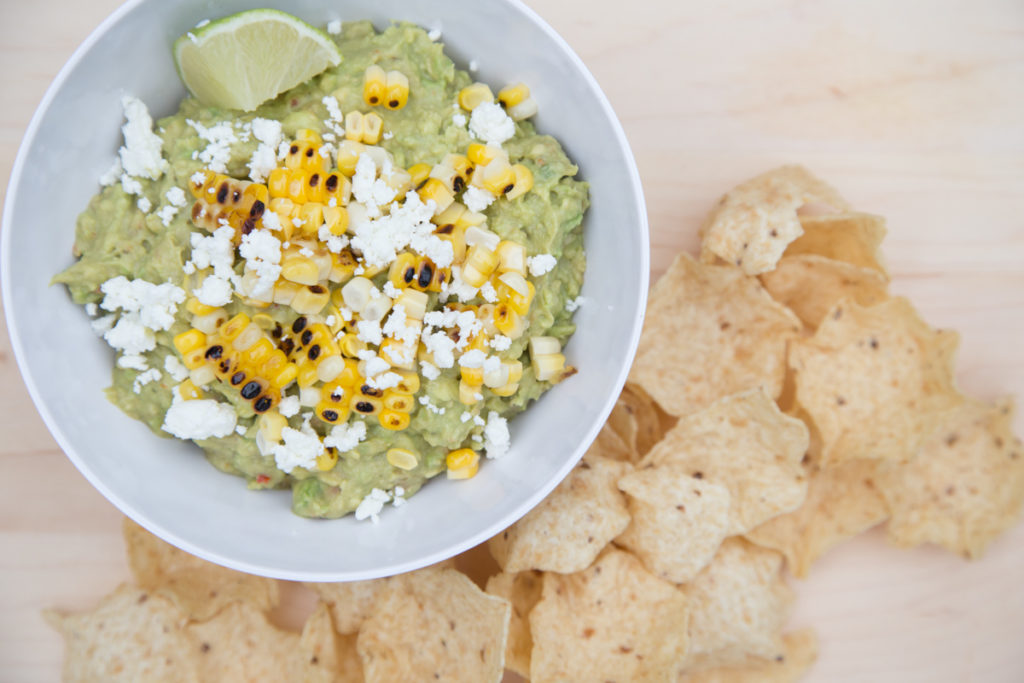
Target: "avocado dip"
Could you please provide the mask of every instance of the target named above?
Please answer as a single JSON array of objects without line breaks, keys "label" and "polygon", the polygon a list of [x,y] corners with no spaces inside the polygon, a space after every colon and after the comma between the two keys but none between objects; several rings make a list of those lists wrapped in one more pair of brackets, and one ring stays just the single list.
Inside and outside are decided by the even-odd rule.
[{"label": "avocado dip", "polygon": [[117,351],[108,399],[158,434],[193,440],[218,470],[245,478],[250,489],[292,489],[292,510],[303,517],[375,519],[384,504],[400,505],[432,476],[471,479],[481,458],[501,457],[509,448],[508,420],[573,371],[560,351],[571,334],[585,263],[582,222],[589,191],[555,138],[537,133],[529,119],[537,107],[521,83],[493,93],[455,65],[421,27],[399,22],[378,33],[370,22],[349,22],[334,37],[343,56],[342,62],[248,113],[208,107],[189,96],[177,113],[153,122],[142,102],[125,96],[124,147],[76,225],[75,263],[54,278],[93,317],[92,326]]}]

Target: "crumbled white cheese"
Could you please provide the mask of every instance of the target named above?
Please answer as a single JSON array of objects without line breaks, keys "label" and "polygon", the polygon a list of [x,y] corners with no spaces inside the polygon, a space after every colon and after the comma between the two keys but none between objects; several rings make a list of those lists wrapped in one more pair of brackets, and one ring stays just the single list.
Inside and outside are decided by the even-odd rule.
[{"label": "crumbled white cheese", "polygon": [[470,72],[474,72],[478,71],[479,67],[478,61],[476,59],[472,59],[468,65],[468,69]]},{"label": "crumbled white cheese", "polygon": [[234,430],[237,423],[237,416],[233,406],[210,399],[181,400],[178,392],[174,391],[174,400],[166,414],[161,428],[166,432],[179,438],[200,440],[215,437],[226,437]]},{"label": "crumbled white cheese", "polygon": [[243,436],[248,432],[247,428],[243,425],[240,424],[236,426],[235,431],[237,435]]},{"label": "crumbled white cheese", "polygon": [[420,361],[421,372],[426,379],[431,380],[437,379],[440,375],[440,369],[433,364],[427,361]]},{"label": "crumbled white cheese", "polygon": [[339,19],[335,19],[328,22],[326,28],[327,32],[332,35],[340,35],[342,28],[342,23]]},{"label": "crumbled white cheese", "polygon": [[390,389],[398,385],[402,380],[401,376],[393,372],[385,372],[366,378],[366,384],[375,389],[382,390]]},{"label": "crumbled white cheese", "polygon": [[469,368],[469,369],[482,368],[487,357],[483,351],[478,349],[473,349],[463,354],[459,359],[459,363],[460,367]]},{"label": "crumbled white cheese", "polygon": [[122,174],[120,179],[122,188],[125,193],[135,195],[141,194],[142,190],[142,185],[138,180],[126,174]]},{"label": "crumbled white cheese", "polygon": [[527,264],[531,275],[535,277],[541,276],[551,271],[557,265],[557,259],[550,254],[542,254],[527,258]]},{"label": "crumbled white cheese", "polygon": [[329,251],[336,254],[341,252],[349,243],[349,238],[344,235],[335,235],[331,233],[327,225],[325,224],[318,229],[318,238],[327,245]]},{"label": "crumbled white cheese", "polygon": [[462,112],[458,112],[452,115],[452,121],[456,126],[464,128],[467,124],[467,118]]},{"label": "crumbled white cheese", "polygon": [[445,414],[446,410],[444,407],[438,407],[432,403],[430,396],[424,394],[418,398],[418,402],[430,412],[440,415]]},{"label": "crumbled white cheese", "polygon": [[141,279],[129,280],[122,275],[108,280],[101,285],[101,291],[105,296],[99,307],[112,312],[120,309],[126,313],[138,313],[138,319],[140,324],[152,330],[168,330],[173,323],[178,304],[182,303],[186,297],[184,291],[171,283],[155,284]]},{"label": "crumbled white cheese", "polygon": [[283,443],[275,444],[272,448],[276,466],[285,473],[289,473],[297,467],[309,469],[315,467],[317,457],[323,453],[324,447],[319,437],[314,433],[308,433],[285,426],[282,430]]},{"label": "crumbled white cheese", "polygon": [[344,453],[352,450],[358,446],[366,437],[366,423],[360,420],[358,420],[334,426],[329,434],[325,437],[323,442],[326,447],[333,447],[340,453]]},{"label": "crumbled white cheese", "polygon": [[137,204],[137,208],[144,213],[148,213],[152,208],[152,203],[148,198],[143,196],[138,199]]},{"label": "crumbled white cheese", "polygon": [[512,341],[510,337],[500,334],[496,334],[490,339],[489,344],[492,349],[500,352],[509,349]]},{"label": "crumbled white cheese", "polygon": [[[447,267],[452,258],[451,245],[432,234],[435,227],[430,221],[436,206],[432,199],[424,203],[414,190],[405,195],[402,205],[392,205],[389,214],[375,219],[357,221],[353,214],[353,208],[359,204],[349,204],[350,217],[351,245],[362,253],[366,267],[383,267],[395,260],[398,251],[409,246],[430,258],[439,268]],[[438,242],[444,243],[447,247],[438,246]]]},{"label": "crumbled white cheese", "polygon": [[321,102],[325,107],[331,120],[337,123],[341,123],[343,120],[343,114],[339,103],[336,97],[329,95],[327,95],[322,98]]},{"label": "crumbled white cheese", "polygon": [[233,292],[231,283],[220,277],[211,274],[204,278],[200,286],[192,291],[193,295],[204,305],[219,307],[228,304],[232,299]]},{"label": "crumbled white cheese", "polygon": [[492,303],[498,302],[497,293],[493,285],[489,280],[480,287],[479,292],[480,296],[487,302]]},{"label": "crumbled white cheese", "polygon": [[432,354],[435,364],[441,368],[450,368],[454,366],[454,357],[453,352],[455,348],[455,342],[444,333],[439,331],[430,334],[424,333],[423,340],[424,345],[428,352]]},{"label": "crumbled white cheese", "polygon": [[487,419],[487,423],[484,429],[484,447],[487,458],[498,458],[506,454],[510,447],[510,436],[507,424],[507,420],[494,411],[490,411]]},{"label": "crumbled white cheese", "polygon": [[427,36],[431,41],[436,42],[441,39],[443,26],[441,20],[435,20],[428,28]]},{"label": "crumbled white cheese", "polygon": [[460,421],[463,423],[470,421],[473,418],[473,414],[465,410],[460,416]]},{"label": "crumbled white cheese", "polygon": [[151,368],[137,375],[133,381],[133,393],[140,394],[143,386],[160,379],[162,374],[157,368]]},{"label": "crumbled white cheese", "polygon": [[383,339],[380,323],[376,321],[368,321],[364,320],[356,323],[357,333],[357,338],[367,344],[380,345]]},{"label": "crumbled white cheese", "polygon": [[[194,231],[190,236],[192,251],[190,262],[197,269],[212,267],[215,275],[225,280],[233,280],[234,246],[233,241],[235,234],[234,229],[229,226],[223,226],[214,231],[212,235],[206,236]],[[268,211],[264,216],[264,222],[267,216],[276,215]]]},{"label": "crumbled white cheese", "polygon": [[464,303],[469,301],[476,297],[478,289],[467,283],[462,277],[462,268],[459,266],[451,266],[451,277],[449,281],[442,284],[442,294],[451,296],[454,295],[459,301]]},{"label": "crumbled white cheese", "polygon": [[377,375],[386,372],[390,367],[388,362],[376,356],[366,359],[363,370],[368,381],[373,379]]},{"label": "crumbled white cheese", "polygon": [[140,99],[125,94],[121,101],[126,120],[122,128],[125,144],[119,150],[119,157],[124,174],[135,177],[144,177],[155,180],[161,177],[168,167],[168,163],[162,156],[162,139],[152,131],[153,122],[146,106]]},{"label": "crumbled white cheese", "polygon": [[140,354],[122,354],[117,358],[116,365],[121,368],[132,369],[142,372],[149,368],[146,358]]},{"label": "crumbled white cheese", "polygon": [[495,102],[484,102],[476,107],[471,113],[469,125],[469,131],[475,138],[483,141],[490,145],[499,146],[515,135],[515,123],[507,114],[502,106]]},{"label": "crumbled white cheese", "polygon": [[462,198],[464,203],[469,210],[478,213],[483,211],[495,200],[495,196],[487,190],[476,186],[471,185],[465,191]]},{"label": "crumbled white cheese", "polygon": [[279,231],[282,227],[279,218],[275,212],[271,211],[266,211],[263,215],[262,220],[264,228],[274,231]]},{"label": "crumbled white cheese", "polygon": [[391,496],[385,491],[374,487],[368,495],[363,499],[357,507],[354,514],[356,520],[361,521],[368,518],[374,523],[378,523],[378,516],[382,509],[384,504],[391,500]]},{"label": "crumbled white cheese", "polygon": [[258,297],[269,294],[281,273],[281,243],[269,230],[256,230],[242,236],[239,248],[239,253],[246,262],[246,268],[257,274],[257,280],[248,294],[253,297]]},{"label": "crumbled white cheese", "polygon": [[404,496],[405,492],[404,488],[400,486],[395,486],[392,492],[393,499],[392,502],[393,507],[399,507],[405,504],[406,500],[403,496]]},{"label": "crumbled white cheese", "polygon": [[179,207],[184,207],[187,202],[186,196],[183,190],[179,187],[171,187],[165,194],[165,198],[172,206]]},{"label": "crumbled white cheese", "polygon": [[577,298],[566,301],[565,310],[569,312],[574,312],[580,308],[583,304],[585,300],[582,296],[578,296]]},{"label": "crumbled white cheese", "polygon": [[176,207],[169,205],[163,205],[156,213],[165,227],[169,226],[171,222],[180,210]]},{"label": "crumbled white cheese", "polygon": [[282,141],[282,130],[280,121],[255,117],[251,124],[251,129],[253,134],[259,142],[247,164],[252,182],[263,183],[277,164],[277,149]]},{"label": "crumbled white cheese", "polygon": [[189,375],[189,370],[175,355],[166,355],[164,363],[164,369],[175,382],[183,382]]},{"label": "crumbled white cheese", "polygon": [[96,335],[103,336],[114,326],[118,316],[115,314],[109,314],[91,321],[91,327]]},{"label": "crumbled white cheese", "polygon": [[103,174],[99,180],[102,187],[111,186],[120,180],[123,173],[123,169],[121,163],[120,158],[116,158],[110,169]]},{"label": "crumbled white cheese", "polygon": [[289,418],[299,413],[300,409],[300,402],[298,397],[293,395],[283,397],[278,406],[278,410],[281,415],[286,418]]},{"label": "crumbled white cheese", "polygon": [[84,309],[87,314],[91,317],[95,317],[98,312],[98,306],[95,302],[90,302],[85,304]]},{"label": "crumbled white cheese", "polygon": [[207,142],[207,146],[200,151],[196,157],[210,169],[218,173],[227,173],[227,164],[231,158],[231,146],[237,141],[237,137],[230,122],[222,122],[210,127],[206,127],[201,123],[187,118],[186,123],[194,129],[202,140]]}]

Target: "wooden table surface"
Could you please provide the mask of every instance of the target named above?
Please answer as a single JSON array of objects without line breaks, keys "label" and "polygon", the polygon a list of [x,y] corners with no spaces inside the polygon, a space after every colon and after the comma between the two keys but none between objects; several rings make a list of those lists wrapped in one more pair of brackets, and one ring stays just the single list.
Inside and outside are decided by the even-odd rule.
[{"label": "wooden table surface", "polygon": [[[643,178],[651,227],[653,277],[660,273],[679,249],[694,249],[699,219],[722,192],[753,174],[785,162],[802,162],[838,187],[856,207],[888,217],[890,233],[885,245],[896,292],[908,295],[933,325],[957,328],[962,334],[958,379],[965,391],[988,399],[1004,393],[1024,394],[1024,43],[1024,4],[1017,0],[918,0],[695,2],[534,0],[533,5],[570,43],[597,77],[624,124]],[[799,597],[793,624],[818,626],[822,644],[820,661],[807,680],[825,682],[1024,681],[1024,528],[1022,524],[994,544],[984,559],[971,564],[931,547],[905,552],[888,547],[877,530],[828,554],[797,587]],[[87,608],[127,576],[120,536],[120,515],[69,463],[48,433],[27,396],[4,333],[0,345],[0,681],[57,681],[63,644],[39,617],[43,607]],[[28,2],[1,0],[0,10],[0,180],[4,186],[26,124],[52,77],[78,44],[119,3],[115,0]]]}]

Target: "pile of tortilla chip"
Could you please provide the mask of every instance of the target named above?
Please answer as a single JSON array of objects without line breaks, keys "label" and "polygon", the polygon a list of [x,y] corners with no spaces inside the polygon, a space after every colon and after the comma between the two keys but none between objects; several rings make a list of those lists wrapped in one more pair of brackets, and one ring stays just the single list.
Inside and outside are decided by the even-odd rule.
[{"label": "pile of tortilla chip", "polygon": [[180,552],[128,522],[124,531],[137,586],[123,585],[89,614],[48,616],[67,638],[65,678],[70,681],[500,681],[505,669],[534,681],[790,682],[798,680],[817,658],[814,630],[785,631],[794,596],[782,571],[804,578],[815,560],[837,544],[883,522],[894,545],[938,544],[969,558],[977,558],[995,537],[1015,522],[1024,500],[1024,448],[1012,432],[1013,400],[982,401],[961,395],[953,378],[957,334],[930,328],[905,299],[890,296],[880,245],[886,231],[882,218],[852,211],[838,193],[801,167],[787,166],[750,180],[724,196],[703,225],[700,261],[681,253],[652,290],[636,362],[608,422],[576,468],[541,504],[486,545],[500,569],[471,581],[452,561],[385,580],[309,585],[317,599],[301,633],[280,628],[270,620],[282,583],[219,568]]}]

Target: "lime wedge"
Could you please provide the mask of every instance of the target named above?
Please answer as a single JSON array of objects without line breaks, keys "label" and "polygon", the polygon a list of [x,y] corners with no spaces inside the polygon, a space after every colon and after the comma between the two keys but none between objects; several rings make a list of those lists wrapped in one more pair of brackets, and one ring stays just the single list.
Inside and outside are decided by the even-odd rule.
[{"label": "lime wedge", "polygon": [[342,58],[338,48],[328,35],[292,15],[272,9],[255,9],[241,12],[206,24],[187,33],[176,40],[173,47],[174,58],[184,84],[193,95],[206,104],[247,111],[251,111],[264,102],[320,73],[329,66],[337,65]]}]

